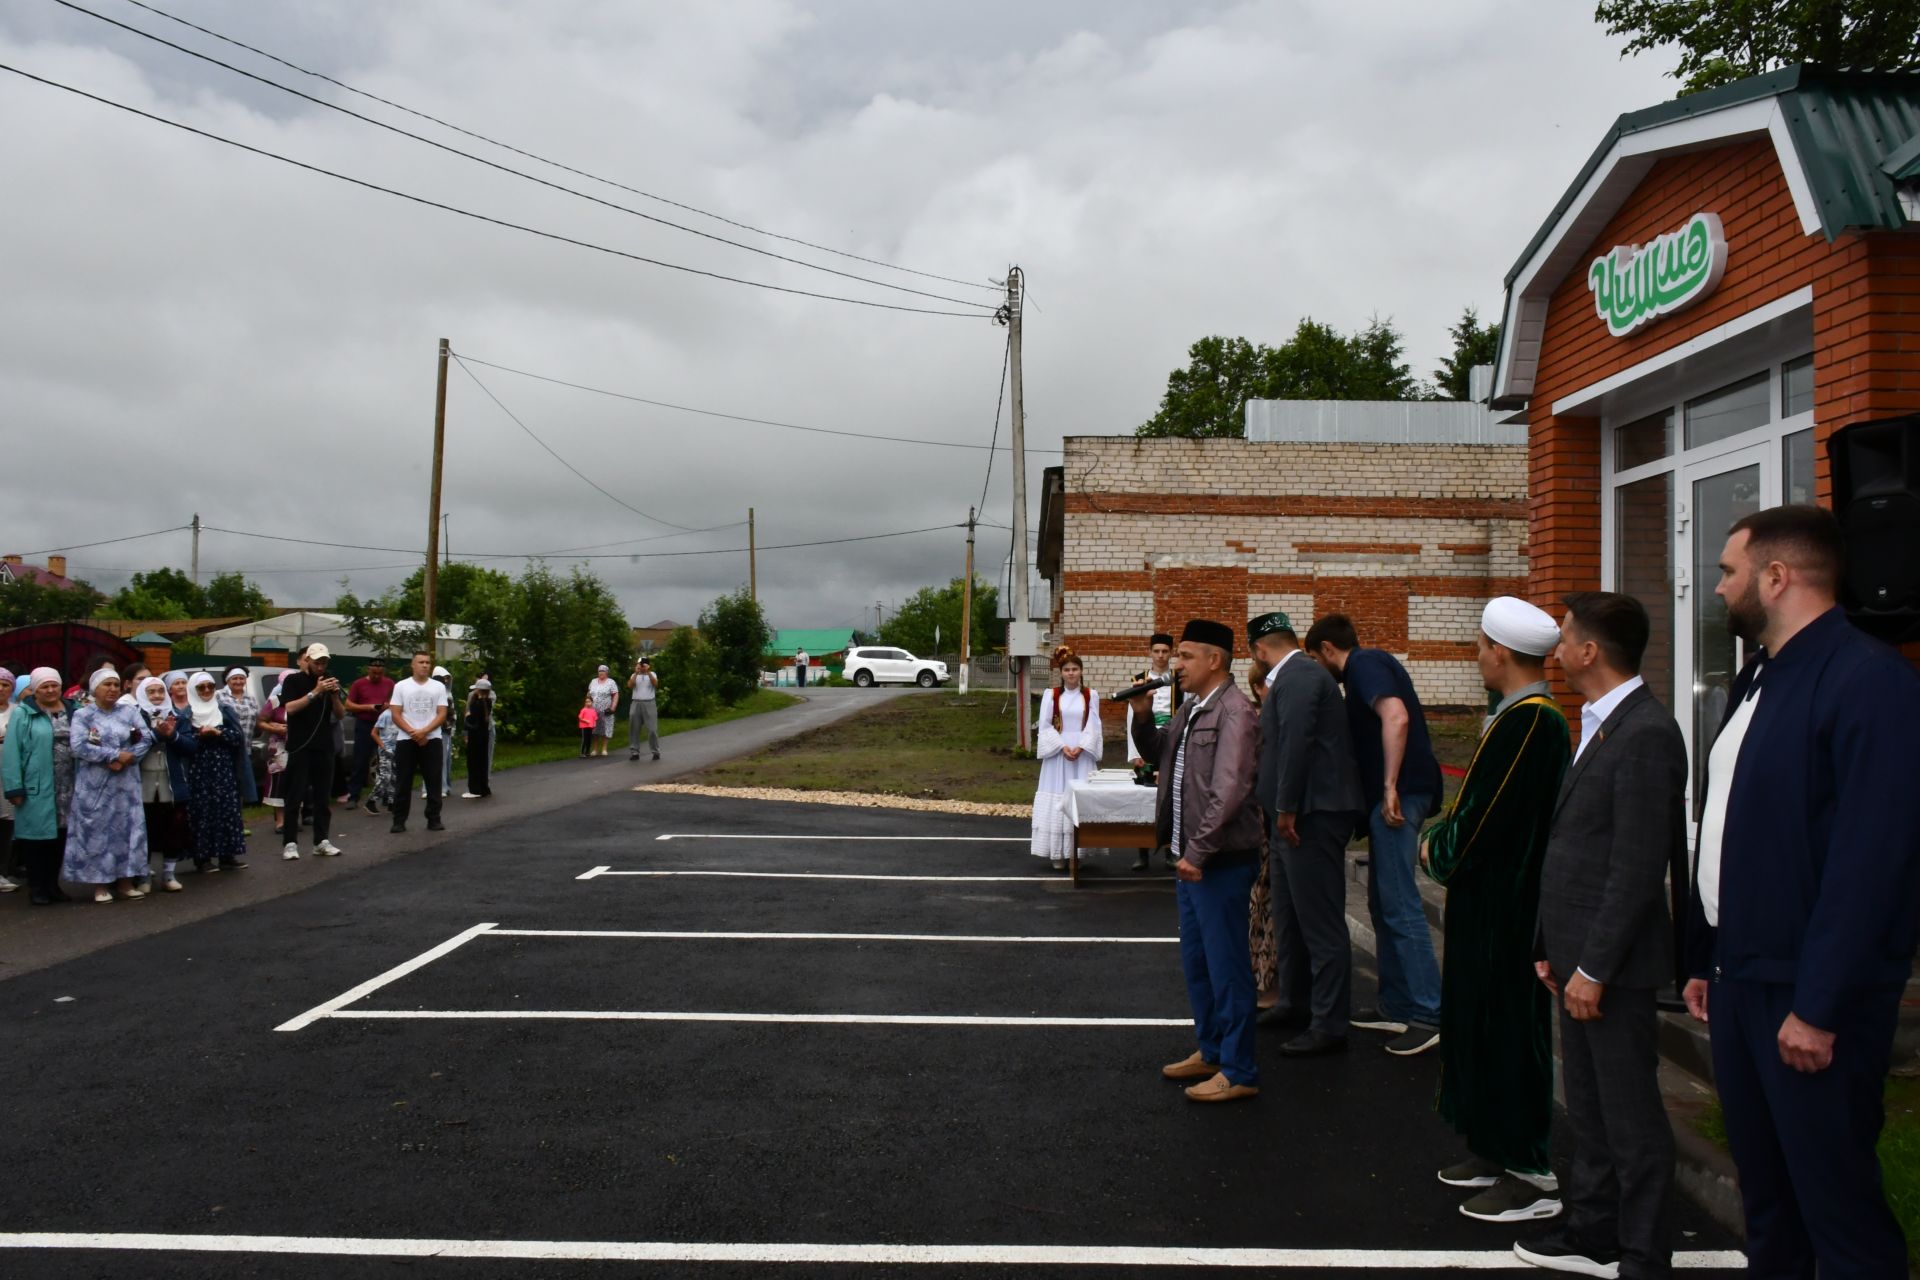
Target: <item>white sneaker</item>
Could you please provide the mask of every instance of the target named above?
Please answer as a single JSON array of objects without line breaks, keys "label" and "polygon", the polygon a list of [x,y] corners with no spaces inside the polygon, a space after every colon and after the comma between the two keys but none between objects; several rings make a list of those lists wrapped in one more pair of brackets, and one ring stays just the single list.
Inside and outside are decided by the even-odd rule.
[{"label": "white sneaker", "polygon": [[16,891],[20,885],[0,875],[0,893],[11,892]]},{"label": "white sneaker", "polygon": [[317,855],[327,857],[335,857],[341,855],[341,850],[328,839],[324,839],[316,844],[315,851]]},{"label": "white sneaker", "polygon": [[169,876],[163,883],[162,888],[167,892],[182,892],[183,886],[176,878]]},{"label": "white sneaker", "polygon": [[478,794],[469,791],[462,794],[461,798],[469,800],[479,798]]},{"label": "white sneaker", "polygon": [[290,861],[299,859],[300,855],[297,842],[288,842],[284,847],[282,856],[284,860]]}]

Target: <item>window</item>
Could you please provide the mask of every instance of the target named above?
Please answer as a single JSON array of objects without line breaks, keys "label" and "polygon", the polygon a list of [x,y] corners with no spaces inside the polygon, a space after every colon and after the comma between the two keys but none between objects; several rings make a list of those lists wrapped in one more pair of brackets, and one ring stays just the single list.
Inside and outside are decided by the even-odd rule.
[{"label": "window", "polygon": [[1616,516],[1614,523],[1615,574],[1618,590],[1637,597],[1648,610],[1651,630],[1640,673],[1648,687],[1666,707],[1674,707],[1674,630],[1675,612],[1672,471],[1664,472],[1615,488]]},{"label": "window", "polygon": [[1781,399],[1781,416],[1789,417],[1813,411],[1814,405],[1813,356],[1809,355],[1789,362],[1782,366]]},{"label": "window", "polygon": [[1770,374],[1763,372],[1687,402],[1684,408],[1686,447],[1690,449],[1725,439],[1771,422],[1768,388]]},{"label": "window", "polygon": [[1673,412],[1671,408],[1616,428],[1614,470],[1623,471],[1668,457],[1673,453]]},{"label": "window", "polygon": [[1815,502],[1814,449],[1813,430],[1809,428],[1786,436],[1782,442],[1782,501],[1789,504],[1809,504]]}]

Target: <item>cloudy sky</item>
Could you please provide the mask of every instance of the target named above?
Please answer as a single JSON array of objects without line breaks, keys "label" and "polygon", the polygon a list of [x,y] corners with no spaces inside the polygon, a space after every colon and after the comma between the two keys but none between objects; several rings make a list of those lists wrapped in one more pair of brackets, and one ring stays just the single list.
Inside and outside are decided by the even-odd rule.
[{"label": "cloudy sky", "polygon": [[[1463,305],[1497,313],[1503,274],[1615,115],[1672,96],[1663,58],[1621,59],[1584,4],[1509,0],[1165,4],[1128,0],[948,4],[443,0],[263,5],[242,0],[153,0],[159,8],[406,106],[604,178],[784,236],[962,281],[992,283],[1018,262],[1029,280],[1025,367],[1031,475],[1066,434],[1126,433],[1148,416],[1190,341],[1213,332],[1279,342],[1304,314],[1350,329],[1379,313],[1403,329],[1416,372],[1431,370]],[[123,537],[188,523],[368,549],[206,533],[202,570],[245,569],[280,603],[313,604],[398,581],[424,547],[437,339],[476,359],[659,401],[836,430],[986,445],[1006,333],[984,317],[913,314],[747,288],[491,226],[321,177],[0,72],[0,166],[7,192],[0,248],[0,426],[14,462],[0,513],[0,543],[22,552]],[[745,554],[661,555],[745,546],[746,509],[757,509],[760,593],[776,626],[847,626],[962,568],[961,530],[783,551],[780,545],[961,524],[987,478],[987,452],[802,434],[594,395],[477,365],[470,368],[527,429],[614,497],[597,492],[522,431],[458,365],[450,375],[444,500],[454,553],[516,555],[586,547],[636,623],[682,619],[747,577]],[[360,179],[635,255],[788,287],[942,310],[976,310],[780,262],[529,183],[284,94],[47,0],[0,8],[0,62],[149,112]],[[115,0],[81,0],[88,8],[341,104],[658,217],[882,281],[991,307],[993,290],[906,274],[756,234],[466,139]],[[187,534],[72,550],[73,571],[110,590],[135,569],[188,563]],[[1009,459],[997,453],[983,518],[1010,523]],[[982,565],[1005,558],[1008,533],[982,529]]]}]

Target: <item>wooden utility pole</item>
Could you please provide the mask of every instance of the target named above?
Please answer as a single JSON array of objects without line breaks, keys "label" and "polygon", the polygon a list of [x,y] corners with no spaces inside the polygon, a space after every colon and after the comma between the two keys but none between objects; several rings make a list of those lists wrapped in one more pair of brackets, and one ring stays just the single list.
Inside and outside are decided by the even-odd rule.
[{"label": "wooden utility pole", "polygon": [[192,532],[191,571],[192,582],[196,587],[200,585],[200,540],[202,528],[201,516],[196,511],[192,518],[191,528]]},{"label": "wooden utility pole", "polygon": [[441,520],[442,478],[444,447],[446,394],[450,345],[444,337],[439,343],[430,490],[429,531],[423,578],[424,646],[437,661],[437,632],[436,601]]},{"label": "wooden utility pole", "polygon": [[967,527],[965,570],[960,628],[959,670],[957,681],[958,692],[963,695],[969,692],[970,639],[971,614],[973,598],[974,556],[976,513],[974,508],[970,506]]},{"label": "wooden utility pole", "polygon": [[[1021,335],[1024,274],[1017,265],[1009,269],[1007,281],[1007,311],[1009,335],[1010,429],[1013,510],[1012,514],[1013,620],[1024,633],[1030,620],[1026,483]],[[1031,710],[1029,698],[1029,658],[1023,654],[1013,659],[1017,665],[1017,745],[1026,748],[1031,740]]]},{"label": "wooden utility pole", "polygon": [[754,508],[750,507],[748,523],[749,535],[750,596],[757,605],[757,556],[755,514]]}]

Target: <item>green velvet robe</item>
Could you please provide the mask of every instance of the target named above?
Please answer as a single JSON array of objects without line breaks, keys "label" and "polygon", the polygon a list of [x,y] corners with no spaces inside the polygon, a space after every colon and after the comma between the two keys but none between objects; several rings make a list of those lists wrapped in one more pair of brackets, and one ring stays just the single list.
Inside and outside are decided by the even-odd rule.
[{"label": "green velvet robe", "polygon": [[1552,698],[1526,696],[1502,712],[1486,730],[1452,807],[1427,833],[1429,874],[1447,888],[1442,996],[1441,1075],[1437,1107],[1443,1119],[1464,1136],[1472,1154],[1522,1172],[1547,1172],[1552,1104],[1552,998],[1532,968],[1543,857],[1556,800],[1571,753],[1568,721]]}]

